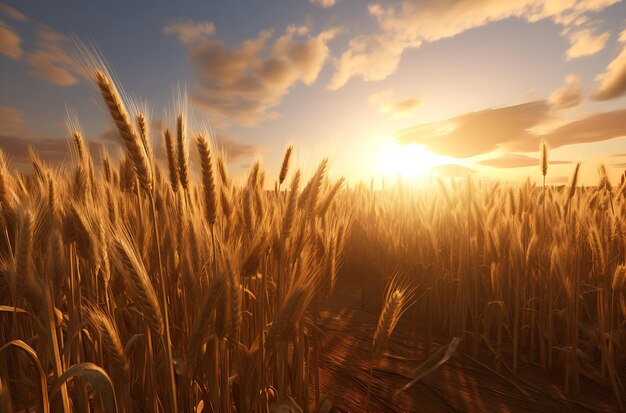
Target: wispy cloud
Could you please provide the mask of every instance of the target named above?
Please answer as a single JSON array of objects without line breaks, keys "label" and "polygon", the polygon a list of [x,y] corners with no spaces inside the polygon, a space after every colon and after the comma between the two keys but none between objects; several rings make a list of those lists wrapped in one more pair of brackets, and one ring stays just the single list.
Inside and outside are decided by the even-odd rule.
[{"label": "wispy cloud", "polygon": [[[250,157],[257,153],[258,149],[256,146],[244,143],[235,137],[230,135],[217,134],[214,140],[217,152],[224,154],[227,160],[234,162],[246,157]],[[157,119],[153,119],[150,124],[151,137],[156,157],[162,161],[166,161],[166,154],[164,144],[164,136],[165,126],[163,122]],[[111,127],[107,127],[98,134],[99,141],[107,145],[112,144],[121,146],[122,140],[116,128]]]},{"label": "wispy cloud", "polygon": [[23,118],[22,113],[18,110],[14,108],[6,106],[0,106],[0,135],[15,135],[19,133],[23,128]]},{"label": "wispy cloud", "polygon": [[618,40],[623,44],[623,48],[616,58],[609,63],[605,72],[597,76],[597,80],[601,83],[591,98],[598,100],[608,100],[620,97],[626,94],[626,30],[623,30]]},{"label": "wispy cloud", "polygon": [[267,43],[272,37],[272,31],[264,30],[255,38],[244,41],[238,48],[232,49],[219,41],[207,39],[195,42],[190,48],[188,57],[196,73],[199,87],[192,95],[193,100],[211,115],[227,123],[236,122],[243,125],[252,126],[263,120],[279,116],[275,109],[289,89],[298,83],[309,85],[315,82],[329,54],[328,42],[335,36],[337,30],[327,30],[313,36],[305,26],[289,26],[268,48]]},{"label": "wispy cloud", "polygon": [[227,160],[234,162],[240,159],[253,156],[260,150],[256,146],[243,143],[234,137],[231,136],[218,134],[215,139],[218,151],[224,154]]},{"label": "wispy cloud", "polygon": [[213,23],[208,21],[203,21],[194,23],[190,18],[184,21],[173,22],[165,26],[163,30],[165,34],[171,34],[176,36],[182,43],[191,43],[199,39],[208,37],[216,31]]},{"label": "wispy cloud", "polygon": [[37,34],[37,46],[36,50],[28,54],[27,61],[31,68],[31,75],[44,79],[51,83],[61,86],[66,86],[73,85],[79,82],[79,75],[83,72],[79,63],[71,56],[67,52],[69,45],[67,38],[46,25],[40,25]]},{"label": "wispy cloud", "polygon": [[607,112],[594,114],[575,121],[570,122],[554,129],[537,137],[536,141],[528,140],[519,142],[515,145],[515,149],[526,150],[536,150],[541,139],[546,139],[552,148],[574,144],[598,142],[626,136],[626,110],[618,110]]},{"label": "wispy cloud", "polygon": [[549,121],[554,120],[555,115],[547,101],[539,100],[532,102],[464,114],[446,120],[413,126],[396,133],[396,139],[400,144],[413,143],[424,144],[433,152],[456,157],[468,157],[488,153],[501,148],[509,152],[527,152],[536,151],[541,141],[545,139],[552,148],[576,144],[599,142],[626,136],[626,109],[593,114],[540,133],[536,132],[539,126],[545,129]]},{"label": "wispy cloud", "polygon": [[0,14],[2,14],[5,16],[17,21],[23,22],[27,20],[27,16],[21,12],[14,8],[8,5],[1,3],[0,4]]},{"label": "wispy cloud", "polygon": [[314,4],[318,5],[323,8],[329,8],[335,5],[337,0],[310,0],[311,3]]},{"label": "wispy cloud", "polygon": [[[477,164],[498,168],[513,168],[537,166],[540,166],[540,159],[520,154],[514,154],[509,153],[477,162]],[[558,161],[554,160],[548,163],[554,165],[559,164],[570,164],[570,161]]]},{"label": "wispy cloud", "polygon": [[553,92],[549,98],[549,102],[557,108],[562,109],[570,108],[578,105],[582,100],[582,86],[580,77],[570,74],[565,77],[565,85]]},{"label": "wispy cloud", "polygon": [[5,106],[0,106],[0,149],[5,152],[14,163],[22,170],[28,161],[28,146],[32,146],[45,160],[56,162],[63,160],[67,154],[67,141],[64,139],[38,135],[28,131],[24,128],[23,113],[16,108]]},{"label": "wispy cloud", "polygon": [[3,54],[14,59],[19,59],[22,55],[21,41],[21,37],[7,24],[0,20],[0,54]]},{"label": "wispy cloud", "polygon": [[[391,5],[369,4],[368,9],[370,16],[376,20],[379,32],[358,36],[351,40],[347,49],[338,60],[336,70],[328,87],[332,90],[340,88],[353,77],[359,77],[366,81],[382,80],[396,71],[400,58],[406,49],[416,48],[426,41],[430,42],[455,36],[467,30],[512,17],[517,17],[532,23],[544,19],[550,19],[556,23],[565,27],[578,25],[585,21],[587,13],[601,11],[619,0],[575,1],[556,2],[547,0],[498,1],[490,0],[428,0],[417,2],[403,2],[401,6]],[[592,50],[590,43],[597,48],[600,42],[596,38],[594,42],[587,42],[586,51]],[[582,53],[575,49],[573,53]]]},{"label": "wispy cloud", "polygon": [[381,113],[388,115],[393,118],[396,119],[407,117],[413,115],[417,109],[421,104],[421,100],[417,97],[412,97],[405,99],[395,99],[392,90],[388,89],[370,95],[368,99],[369,103]]},{"label": "wispy cloud", "polygon": [[567,33],[566,35],[570,42],[570,47],[565,54],[566,60],[571,60],[577,58],[593,55],[602,50],[605,46],[610,36],[609,32],[597,34],[591,29],[582,29]]},{"label": "wispy cloud", "polygon": [[531,129],[550,119],[550,105],[544,100],[530,102],[501,108],[489,109],[461,115],[442,121],[419,125],[405,129],[396,134],[398,143],[415,143],[427,145],[431,151],[455,157],[468,157],[490,152],[509,143],[518,142],[533,137]]},{"label": "wispy cloud", "polygon": [[460,165],[456,164],[446,164],[438,166],[432,168],[433,173],[440,176],[445,177],[460,177],[472,175],[477,172],[475,169]]}]

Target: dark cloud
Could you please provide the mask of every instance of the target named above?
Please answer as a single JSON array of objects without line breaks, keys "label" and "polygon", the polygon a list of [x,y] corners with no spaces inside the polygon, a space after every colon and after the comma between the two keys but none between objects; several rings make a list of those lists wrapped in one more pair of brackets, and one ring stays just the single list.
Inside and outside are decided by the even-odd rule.
[{"label": "dark cloud", "polygon": [[[475,163],[482,165],[497,168],[514,168],[536,166],[540,166],[540,159],[520,154],[503,154],[503,155],[477,162]],[[549,161],[549,164],[555,165],[558,164],[568,164],[573,163],[570,161]]]},{"label": "dark cloud", "polygon": [[455,157],[467,157],[490,152],[508,143],[524,141],[534,136],[530,130],[549,119],[550,107],[544,99],[512,106],[494,109],[488,109],[462,115],[446,120],[417,126],[402,130],[396,136],[398,142],[404,144],[412,143],[425,144],[431,151]]},{"label": "dark cloud", "polygon": [[274,110],[289,89],[299,82],[309,86],[315,81],[329,54],[327,43],[335,36],[335,30],[324,31],[315,36],[311,35],[306,27],[289,26],[283,35],[277,38],[271,47],[265,46],[273,33],[267,30],[260,33],[257,38],[244,41],[239,48],[231,49],[221,42],[207,39],[194,43],[189,52],[189,59],[197,74],[199,87],[191,96],[195,103],[223,123],[235,122],[248,126],[254,126],[261,120],[274,118],[280,115]]}]

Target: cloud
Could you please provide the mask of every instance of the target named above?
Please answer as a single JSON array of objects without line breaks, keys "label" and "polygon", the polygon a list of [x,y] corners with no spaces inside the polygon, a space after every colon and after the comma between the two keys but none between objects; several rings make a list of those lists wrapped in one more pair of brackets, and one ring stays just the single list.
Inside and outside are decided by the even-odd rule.
[{"label": "cloud", "polygon": [[22,115],[20,111],[14,108],[5,106],[0,106],[0,135],[14,135],[18,133],[22,130],[23,126],[23,119]]},{"label": "cloud", "polygon": [[52,162],[60,162],[64,160],[68,153],[68,147],[67,140],[61,138],[43,137],[38,137],[28,136],[30,137],[0,134],[0,147],[10,158],[14,163],[21,164],[29,163],[28,152],[28,146],[32,146],[36,151],[44,160]]},{"label": "cloud", "polygon": [[580,30],[574,31],[567,34],[571,45],[565,54],[566,60],[570,60],[581,57],[592,55],[602,50],[605,46],[610,36],[609,32],[605,32],[600,34],[596,34],[590,29],[582,29]]},{"label": "cloud", "polygon": [[577,75],[570,74],[565,77],[565,85],[552,93],[549,98],[549,102],[558,109],[564,109],[576,106],[582,101],[582,87],[581,80]]},{"label": "cloud", "polygon": [[490,109],[464,114],[445,120],[413,126],[399,131],[395,134],[396,140],[399,144],[417,143],[426,145],[433,152],[456,157],[468,157],[488,153],[498,149],[504,149],[509,152],[527,152],[536,151],[542,140],[546,140],[552,148],[576,144],[599,142],[626,136],[626,109],[593,114],[546,131],[537,132],[538,127],[545,129],[547,122],[554,119],[551,106],[544,100],[530,102],[501,108]]},{"label": "cloud", "polygon": [[[477,162],[477,164],[497,168],[513,168],[537,166],[537,168],[540,164],[540,159],[520,154],[508,153],[496,157]],[[549,164],[570,164],[570,161],[549,161]]]},{"label": "cloud", "polygon": [[232,162],[234,162],[242,158],[254,156],[258,152],[258,148],[255,146],[239,142],[233,137],[221,135],[217,135],[216,139],[217,148],[219,152],[225,154],[226,159]]},{"label": "cloud", "polygon": [[496,0],[425,0],[418,2],[403,2],[400,6],[392,5],[369,4],[368,10],[371,17],[375,19],[379,29],[377,33],[359,36],[349,42],[348,49],[339,58],[335,72],[328,87],[332,90],[340,88],[352,77],[359,77],[366,81],[381,80],[395,72],[404,50],[418,47],[425,41],[431,42],[455,36],[467,30],[512,17],[516,17],[532,23],[547,18],[552,19],[555,23],[566,27],[580,24],[586,20],[586,13],[597,12],[617,2],[618,0],[565,1],[533,0],[502,1]]},{"label": "cloud", "polygon": [[324,31],[315,36],[311,35],[306,27],[289,26],[282,35],[277,38],[271,47],[265,46],[272,35],[272,31],[264,30],[255,38],[244,41],[237,49],[230,49],[220,42],[207,39],[194,43],[189,52],[189,59],[197,74],[199,87],[192,96],[195,103],[211,115],[228,123],[235,122],[248,126],[254,126],[260,121],[276,117],[280,115],[274,110],[288,90],[300,82],[308,86],[315,81],[329,54],[328,43],[336,34],[336,30]]},{"label": "cloud", "polygon": [[79,82],[79,76],[83,71],[78,62],[71,56],[67,52],[67,41],[66,37],[56,32],[48,26],[40,25],[37,35],[37,46],[36,50],[28,55],[27,61],[31,68],[31,75],[39,77],[59,86],[66,86],[73,85]]},{"label": "cloud", "polygon": [[316,4],[322,7],[323,8],[329,8],[335,5],[336,4],[336,0],[311,0],[309,1],[313,4]]},{"label": "cloud", "polygon": [[476,173],[477,171],[471,168],[456,164],[446,164],[438,166],[432,168],[433,173],[440,176],[445,177],[460,177],[472,175]]},{"label": "cloud", "polygon": [[66,140],[48,137],[39,136],[24,129],[23,113],[15,108],[4,106],[0,106],[0,150],[7,154],[15,163],[22,164],[29,162],[27,149],[30,144],[44,159],[52,161],[59,161],[63,159],[67,151],[67,147]]},{"label": "cloud", "polygon": [[348,50],[344,52],[336,63],[335,71],[328,86],[329,90],[336,90],[345,85],[351,77],[360,77],[365,81],[377,81],[385,79],[396,71],[401,57],[406,48],[415,48],[421,46],[421,41],[417,40],[411,41],[398,39],[391,35],[384,33],[372,35],[363,35],[350,40]]},{"label": "cloud", "polygon": [[402,144],[411,143],[426,144],[431,151],[456,157],[467,157],[490,152],[508,143],[524,141],[534,136],[530,130],[544,122],[550,119],[550,105],[544,100],[530,102],[501,108],[487,109],[478,112],[468,113],[442,121],[419,125],[402,130],[396,134],[397,141]]},{"label": "cloud", "polygon": [[542,138],[547,140],[552,148],[573,144],[597,142],[616,138],[626,136],[626,110],[622,110],[613,111],[595,114],[566,124],[542,135],[534,142],[530,141],[522,142],[516,147],[534,150],[538,147],[539,143]]},{"label": "cloud", "polygon": [[14,20],[22,22],[26,21],[27,19],[26,15],[25,15],[19,11],[12,7],[5,4],[0,3],[0,14],[2,14]]},{"label": "cloud", "polygon": [[566,176],[560,176],[556,177],[548,178],[548,183],[553,184],[566,184],[570,181],[570,177]]},{"label": "cloud", "polygon": [[195,23],[190,19],[171,23],[165,26],[163,30],[165,34],[171,34],[176,35],[179,40],[184,43],[191,43],[201,38],[207,37],[211,35],[216,31],[213,23],[208,21],[203,21]]},{"label": "cloud", "polygon": [[21,43],[21,39],[19,35],[8,25],[1,20],[0,21],[0,54],[3,54],[14,59],[19,59],[22,54]]},{"label": "cloud", "polygon": [[601,101],[608,100],[620,97],[626,94],[626,29],[620,34],[619,41],[624,45],[622,50],[618,56],[612,61],[609,64],[605,72],[597,76],[595,79],[601,83],[592,96],[593,99]]},{"label": "cloud", "polygon": [[[226,159],[233,162],[243,158],[255,155],[259,151],[256,146],[240,142],[237,138],[230,136],[219,134],[213,139],[218,152],[225,155]],[[163,134],[166,127],[162,121],[158,120],[152,120],[150,129],[155,156],[162,161],[166,161],[166,157]],[[107,127],[100,132],[98,136],[99,141],[106,145],[122,145],[122,141],[116,128],[111,127]]]},{"label": "cloud", "polygon": [[397,119],[410,116],[414,114],[416,110],[421,104],[421,100],[417,97],[413,97],[405,99],[399,100],[394,99],[392,90],[385,90],[380,92],[370,95],[368,99],[369,103],[381,113],[390,115],[392,118]]}]

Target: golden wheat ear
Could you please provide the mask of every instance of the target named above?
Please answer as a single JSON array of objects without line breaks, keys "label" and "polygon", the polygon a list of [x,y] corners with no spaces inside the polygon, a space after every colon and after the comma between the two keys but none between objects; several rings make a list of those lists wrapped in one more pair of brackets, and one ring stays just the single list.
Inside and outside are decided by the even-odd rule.
[{"label": "golden wheat ear", "polygon": [[113,262],[117,269],[121,272],[132,288],[132,292],[137,299],[145,320],[152,331],[161,337],[164,332],[164,322],[160,306],[153,286],[138,253],[135,248],[131,243],[127,234],[123,231],[119,231],[115,236],[111,244],[112,249],[111,254],[113,258]]},{"label": "golden wheat ear", "polygon": [[205,216],[209,225],[213,226],[215,224],[217,215],[217,202],[216,187],[214,178],[213,165],[211,154],[207,140],[202,134],[197,134],[196,139],[201,166],[203,189],[205,209]]},{"label": "golden wheat ear", "polygon": [[284,155],[279,174],[279,185],[282,185],[286,178],[288,173],[291,158],[293,150],[293,146],[289,145],[286,150]]},{"label": "golden wheat ear", "polygon": [[153,183],[152,170],[145,147],[143,142],[134,129],[130,121],[129,115],[118,91],[107,72],[97,70],[94,76],[101,95],[116,126],[120,136],[127,150],[127,154],[131,161],[135,172],[143,189],[147,192],[151,194]]}]

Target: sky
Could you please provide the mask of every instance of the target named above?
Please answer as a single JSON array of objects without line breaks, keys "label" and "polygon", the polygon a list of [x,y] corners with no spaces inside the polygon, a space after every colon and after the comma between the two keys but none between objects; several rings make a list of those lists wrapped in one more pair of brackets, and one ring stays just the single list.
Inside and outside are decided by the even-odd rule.
[{"label": "sky", "polygon": [[67,148],[67,113],[76,115],[93,149],[119,147],[119,140],[91,80],[85,74],[75,38],[102,56],[125,92],[147,107],[156,148],[161,148],[163,128],[174,126],[178,90],[186,90],[194,129],[210,131],[216,146],[229,155],[231,174],[241,176],[253,161],[260,159],[270,175],[276,175],[287,144],[295,145],[295,163],[309,171],[324,157],[329,157],[332,174],[354,181],[399,174],[408,178],[472,175],[487,180],[540,181],[538,149],[542,141],[550,145],[549,184],[566,184],[577,162],[581,162],[582,183],[595,184],[599,165],[605,163],[616,180],[626,168],[626,4],[616,0],[431,0],[399,2],[338,0],[230,1],[68,2],[38,1],[8,1],[0,4],[0,146],[18,166],[26,167],[28,144],[53,163],[64,159]]}]

